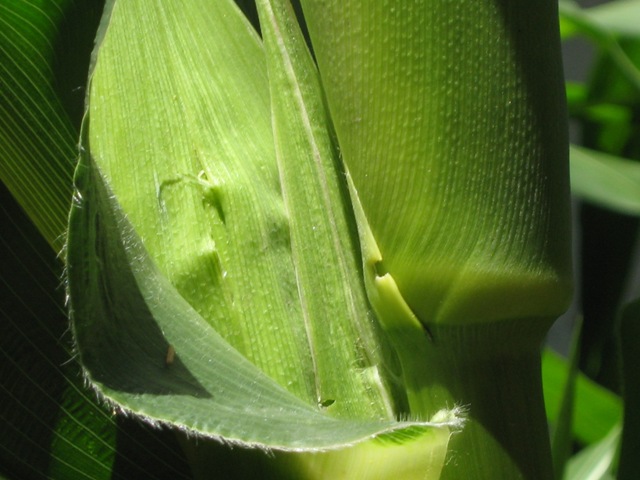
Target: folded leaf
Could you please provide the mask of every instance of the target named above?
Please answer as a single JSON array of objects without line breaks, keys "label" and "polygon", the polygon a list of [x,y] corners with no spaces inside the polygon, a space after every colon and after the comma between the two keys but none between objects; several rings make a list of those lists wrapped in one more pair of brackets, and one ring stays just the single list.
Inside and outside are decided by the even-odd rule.
[{"label": "folded leaf", "polygon": [[436,423],[397,420],[390,378],[389,354],[366,301],[353,234],[355,230],[325,116],[317,77],[299,34],[286,31],[293,17],[264,16],[268,49],[267,62],[259,39],[233,2],[195,0],[158,6],[140,0],[108,3],[91,78],[88,111],[83,130],[83,155],[76,174],[77,193],[69,224],[67,265],[71,313],[81,361],[91,382],[104,397],[126,411],[226,441],[274,449],[316,451],[339,448],[379,436],[396,441],[420,440],[432,446],[436,471],[443,460],[450,427],[460,423],[452,412]]},{"label": "folded leaf", "polygon": [[[356,236],[355,222],[346,186],[344,170],[334,146],[317,71],[296,20],[295,13],[289,2],[280,0],[268,1],[258,1],[268,69],[274,141],[284,203],[290,226],[293,263],[305,327],[313,355],[318,399],[332,399],[331,413],[364,416],[386,414],[375,405],[383,405],[387,415],[404,415],[407,409],[403,406],[404,394],[389,381],[387,369],[393,366],[393,358],[367,300],[360,265],[360,251]],[[381,380],[373,382],[361,376],[338,374],[349,370],[346,365],[370,365],[369,374]]]},{"label": "folded leaf", "polygon": [[[289,144],[296,147],[297,133],[284,130],[281,112],[294,111],[294,124],[301,112],[288,90],[277,94],[291,103],[279,104],[274,97],[274,127],[265,57],[258,37],[232,2],[193,1],[183,5],[168,4],[159,9],[140,1],[116,3],[102,37],[92,78],[86,145],[155,262],[180,293],[212,327],[245,356],[285,388],[311,404],[334,401],[328,410],[379,418],[393,418],[387,393],[388,373],[378,333],[362,292],[351,234],[333,166],[333,151],[317,165],[315,151],[289,157],[298,162],[288,166],[276,159],[273,128],[277,128],[280,158]],[[274,89],[301,87],[280,84],[273,73]],[[314,118],[300,118],[300,122],[326,120],[313,112]],[[322,185],[317,168],[326,173]],[[138,18],[146,18],[142,28]]]},{"label": "folded leaf", "polygon": [[439,416],[439,423],[336,419],[321,411],[320,407],[304,403],[250,363],[217,334],[211,327],[180,295],[156,267],[112,194],[104,183],[104,177],[87,154],[80,162],[76,175],[77,195],[70,219],[67,260],[70,308],[80,359],[91,382],[104,398],[153,422],[168,423],[201,434],[247,445],[286,450],[324,450],[342,447],[384,434],[389,440],[433,436],[435,445],[445,446],[449,437],[449,428],[460,423],[451,415]]}]

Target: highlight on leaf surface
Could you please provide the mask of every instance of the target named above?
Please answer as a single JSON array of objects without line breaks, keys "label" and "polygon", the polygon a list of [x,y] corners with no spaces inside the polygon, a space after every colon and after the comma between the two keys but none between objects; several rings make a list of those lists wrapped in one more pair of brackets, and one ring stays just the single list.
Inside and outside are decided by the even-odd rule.
[{"label": "highlight on leaf surface", "polygon": [[418,11],[413,2],[336,2],[302,1],[342,156],[353,180],[366,220],[380,251],[385,270],[393,277],[405,300],[421,321],[446,324],[486,323],[517,318],[554,318],[566,309],[571,295],[570,236],[566,117],[555,6],[523,2],[465,1],[431,3]]}]

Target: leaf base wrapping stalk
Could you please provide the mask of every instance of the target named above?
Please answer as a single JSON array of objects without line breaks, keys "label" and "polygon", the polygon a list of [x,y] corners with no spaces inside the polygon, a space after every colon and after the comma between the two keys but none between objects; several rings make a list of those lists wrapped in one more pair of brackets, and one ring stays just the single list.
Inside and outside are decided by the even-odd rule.
[{"label": "leaf base wrapping stalk", "polygon": [[467,411],[467,421],[462,431],[453,435],[442,479],[486,479],[489,474],[491,479],[553,479],[549,440],[542,393],[539,346],[544,336],[543,322],[515,321],[491,325],[472,325],[465,327],[435,326],[431,329],[432,339],[416,337],[405,338],[402,360],[412,414],[428,416],[443,408],[461,407]]}]

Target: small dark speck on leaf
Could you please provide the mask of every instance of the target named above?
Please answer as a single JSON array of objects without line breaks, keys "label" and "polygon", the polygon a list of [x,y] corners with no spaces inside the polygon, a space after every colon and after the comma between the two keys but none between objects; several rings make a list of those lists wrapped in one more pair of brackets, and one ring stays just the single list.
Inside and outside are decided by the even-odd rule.
[{"label": "small dark speck on leaf", "polygon": [[169,366],[173,364],[175,360],[175,354],[176,356],[175,348],[171,345],[169,345],[167,351],[165,361],[166,366]]}]

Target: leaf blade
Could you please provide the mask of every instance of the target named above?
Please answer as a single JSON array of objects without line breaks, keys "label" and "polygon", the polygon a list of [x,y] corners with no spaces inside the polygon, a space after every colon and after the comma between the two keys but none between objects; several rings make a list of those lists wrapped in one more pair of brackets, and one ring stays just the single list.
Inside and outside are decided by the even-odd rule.
[{"label": "leaf blade", "polygon": [[355,231],[355,223],[345,182],[345,174],[334,145],[317,71],[296,21],[295,13],[289,2],[275,1],[258,1],[268,69],[274,139],[285,207],[290,226],[292,253],[298,293],[303,307],[302,312],[311,347],[316,380],[318,402],[331,401],[326,407],[333,415],[392,418],[402,413],[403,394],[390,382],[388,369],[394,365],[389,348],[368,303],[363,281],[359,248]]},{"label": "leaf blade", "polygon": [[571,146],[571,180],[573,193],[590,201],[627,214],[640,215],[640,164],[635,161],[629,160],[577,146]]},{"label": "leaf blade", "polygon": [[0,97],[0,177],[56,251],[62,247],[68,209],[68,203],[71,197],[73,165],[76,154],[76,133],[54,89],[54,46],[64,14],[73,2],[50,2],[41,8],[31,2],[21,1],[3,2],[0,12],[0,89],[3,93]]},{"label": "leaf blade", "polygon": [[[287,450],[304,450],[319,451],[342,447],[385,434],[402,437],[408,429],[418,436],[435,433],[442,443],[448,441],[449,428],[459,424],[451,415],[438,423],[335,419],[306,404],[288,392],[247,361],[215,332],[187,303],[154,266],[139,239],[110,194],[96,166],[88,159],[79,164],[77,182],[81,199],[72,209],[67,262],[72,316],[82,362],[92,382],[105,397],[152,421],[167,422],[208,436],[246,445]],[[164,365],[167,345],[174,345],[179,365]],[[145,322],[155,322],[155,333],[140,326]],[[119,326],[117,339],[110,330],[114,321]],[[190,325],[190,334],[186,336],[181,326],[185,321]],[[118,375],[127,364],[129,368],[123,377]],[[126,335],[131,335],[132,342],[121,342]],[[117,270],[118,280],[112,280]],[[151,402],[147,396],[155,393]],[[164,368],[163,376],[156,373]],[[113,365],[105,365],[106,358]]]}]

